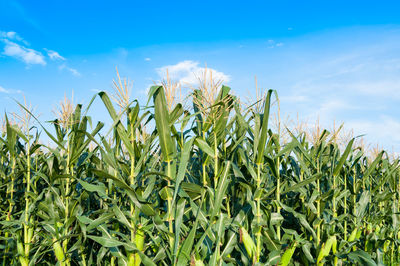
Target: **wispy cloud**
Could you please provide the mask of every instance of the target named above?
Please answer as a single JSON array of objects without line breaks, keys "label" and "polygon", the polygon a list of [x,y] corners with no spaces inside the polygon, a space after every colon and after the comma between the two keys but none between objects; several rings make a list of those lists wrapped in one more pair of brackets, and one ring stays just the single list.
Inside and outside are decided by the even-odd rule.
[{"label": "wispy cloud", "polygon": [[10,94],[17,93],[22,93],[22,91],[18,90],[7,89],[1,86],[0,87],[0,93]]},{"label": "wispy cloud", "polygon": [[384,141],[387,147],[391,144],[386,143],[388,139],[393,146],[399,147],[400,143],[400,136],[398,133],[400,130],[400,121],[390,116],[382,115],[378,121],[372,121],[364,119],[349,121],[348,125],[353,129],[356,134],[365,134],[372,141],[377,143],[380,142],[379,144],[383,144],[382,141]]},{"label": "wispy cloud", "polygon": [[69,67],[65,64],[63,64],[59,66],[59,69],[62,70],[66,70],[70,72],[72,74],[77,77],[80,77],[81,75],[79,71],[73,68]]},{"label": "wispy cloud", "polygon": [[330,99],[322,101],[321,102],[320,104],[314,104],[317,109],[313,111],[316,114],[318,114],[318,116],[321,120],[326,121],[333,121],[338,119],[341,120],[340,114],[343,113],[354,111],[362,108],[357,105],[353,103],[351,104],[346,100],[341,98],[331,97]]},{"label": "wispy cloud", "polygon": [[47,53],[47,54],[51,60],[60,60],[65,61],[66,59],[57,52],[52,50],[44,49]]},{"label": "wispy cloud", "polygon": [[[194,85],[198,83],[198,79],[205,73],[206,68],[199,66],[199,62],[189,60],[185,60],[174,65],[167,65],[156,69],[157,72],[160,78],[165,78],[167,70],[171,79],[176,81],[180,83],[184,86],[190,86]],[[226,83],[230,81],[231,77],[224,73],[211,68],[207,68],[207,71],[211,71],[213,78],[217,80],[221,80]]]},{"label": "wispy cloud", "polygon": [[[52,61],[66,61],[66,58],[62,56],[56,51],[44,48],[43,50],[47,53],[47,57],[39,51],[28,47],[29,43],[23,39],[20,35],[13,31],[6,32],[4,31],[0,31],[0,42],[4,43],[4,46],[2,54],[6,56],[12,57],[24,62],[28,65],[35,65],[33,64],[46,65],[46,57]],[[76,76],[80,75],[78,71],[72,68],[67,69]],[[65,66],[61,68],[66,68]]]},{"label": "wispy cloud", "polygon": [[46,65],[45,57],[44,57],[42,53],[33,49],[29,48],[6,39],[2,39],[5,44],[4,51],[3,49],[3,54],[7,56],[13,57],[20,60],[29,65],[38,64],[42,65]]},{"label": "wispy cloud", "polygon": [[13,31],[6,32],[4,31],[0,31],[0,38],[5,39],[17,41],[22,42],[26,45],[28,45],[30,44],[15,32]]},{"label": "wispy cloud", "polygon": [[273,69],[271,76],[276,79],[275,83],[279,85],[279,95],[282,100],[283,110],[292,116],[299,112],[305,120],[313,121],[319,117],[322,125],[328,126],[334,121],[344,123],[347,128],[353,128],[356,135],[366,134],[366,141],[372,143],[379,142],[385,148],[389,150],[393,144],[396,149],[400,149],[400,138],[398,133],[400,126],[398,103],[400,99],[400,50],[398,44],[400,36],[388,32],[386,37],[378,33],[369,32],[368,38],[362,39],[354,44],[354,33],[347,32],[335,39],[330,36],[319,36],[296,43],[289,61],[282,63],[274,61],[277,70]]},{"label": "wispy cloud", "polygon": [[1,86],[0,87],[0,92],[3,93],[9,93],[9,91]]},{"label": "wispy cloud", "polygon": [[151,58],[148,57],[143,60],[147,61],[151,61]]},{"label": "wispy cloud", "polygon": [[271,39],[267,41],[268,48],[274,48],[283,46],[285,44],[282,42],[277,42],[274,40]]}]

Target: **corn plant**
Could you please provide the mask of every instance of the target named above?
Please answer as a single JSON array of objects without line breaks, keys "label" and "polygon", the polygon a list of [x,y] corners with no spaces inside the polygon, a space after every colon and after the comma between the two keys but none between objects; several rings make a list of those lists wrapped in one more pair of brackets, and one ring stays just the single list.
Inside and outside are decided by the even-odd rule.
[{"label": "corn plant", "polygon": [[[3,265],[55,264],[60,265],[216,265],[395,265],[400,263],[399,229],[400,193],[399,159],[391,159],[385,150],[370,156],[357,143],[357,138],[350,139],[344,146],[338,143],[336,131],[320,130],[311,137],[305,130],[297,132],[289,128],[274,130],[269,120],[277,93],[270,90],[253,105],[245,107],[226,85],[208,80],[206,75],[188,97],[193,105],[177,102],[173,94],[177,85],[168,81],[150,88],[148,102],[144,105],[129,99],[128,82],[119,78],[114,83],[117,94],[97,93],[86,108],[65,99],[56,118],[50,122],[52,129],[42,123],[26,105],[20,105],[25,116],[25,126],[19,126],[6,115],[0,138],[0,259]],[[88,114],[91,104],[95,101],[104,105],[112,121],[110,128],[106,129],[101,121],[96,124]],[[49,145],[40,144],[41,133],[51,140]]]}]

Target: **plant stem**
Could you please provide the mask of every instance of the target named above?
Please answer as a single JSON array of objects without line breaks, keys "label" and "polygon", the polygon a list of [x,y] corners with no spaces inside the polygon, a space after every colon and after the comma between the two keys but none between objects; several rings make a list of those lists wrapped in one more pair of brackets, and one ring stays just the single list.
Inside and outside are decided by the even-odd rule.
[{"label": "plant stem", "polygon": [[[205,160],[203,160],[202,163],[202,172],[203,182],[203,186],[206,187],[207,185],[206,171],[206,167]],[[206,132],[202,131],[202,135],[204,142],[205,140],[205,133]]]},{"label": "plant stem", "polygon": [[171,162],[169,161],[167,161],[167,166],[168,184],[167,196],[168,204],[168,209],[167,218],[169,230],[170,236],[169,234],[169,239],[171,250],[173,249],[174,245],[174,241],[173,232],[172,213],[172,200],[171,196],[169,192],[170,183],[171,173]]},{"label": "plant stem", "polygon": [[[277,213],[280,214],[280,212],[281,208],[279,204],[280,204],[280,173],[279,171],[280,159],[278,156],[277,161],[277,171],[276,169],[277,175],[277,182],[276,193],[277,209]],[[281,231],[280,233],[281,227],[279,223],[277,226],[277,236],[278,240],[281,240]]]},{"label": "plant stem", "polygon": [[[344,224],[344,238],[346,242],[347,240],[347,218],[346,219],[345,217]],[[344,213],[346,217],[347,217],[347,199],[348,198],[344,197]],[[347,175],[345,175],[344,178],[344,189],[346,192],[347,188]]]},{"label": "plant stem", "polygon": [[25,258],[28,262],[29,265],[29,255],[31,243],[32,232],[33,228],[30,228],[29,210],[30,202],[29,196],[30,188],[31,177],[30,170],[31,166],[30,157],[30,144],[29,133],[28,131],[27,138],[28,139],[27,146],[27,156],[26,154],[27,164],[26,181],[27,187],[25,197],[25,215],[24,232]]},{"label": "plant stem", "polygon": [[214,162],[214,185],[216,189],[218,182],[218,153],[217,136],[215,130],[214,133],[214,155],[215,153]]},{"label": "plant stem", "polygon": [[317,190],[318,194],[317,205],[317,217],[319,220],[317,226],[317,247],[319,246],[320,240],[321,231],[320,218],[321,214],[320,203],[320,197],[321,193],[320,188],[320,181],[321,180],[317,179]]},{"label": "plant stem", "polygon": [[336,176],[333,176],[333,188],[332,188],[334,192],[333,195],[332,203],[332,207],[333,217],[336,218],[337,218],[336,202],[335,189],[336,191]]},{"label": "plant stem", "polygon": [[[257,210],[256,209],[257,221],[257,226],[258,228],[256,234],[257,239],[256,254],[256,262],[259,262],[260,258],[261,248],[261,218],[260,201],[260,197],[256,198]],[[257,191],[260,189],[261,185],[261,163],[257,163]]]}]

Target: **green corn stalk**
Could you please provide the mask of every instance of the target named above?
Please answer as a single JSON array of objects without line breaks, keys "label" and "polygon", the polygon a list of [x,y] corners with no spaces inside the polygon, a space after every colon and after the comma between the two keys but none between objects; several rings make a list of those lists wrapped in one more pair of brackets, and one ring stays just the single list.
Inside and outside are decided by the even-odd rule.
[{"label": "green corn stalk", "polygon": [[[317,228],[317,246],[319,246],[321,239],[321,227],[320,223],[318,223]],[[321,215],[321,204],[320,199],[318,198],[317,201],[317,218],[320,219]],[[320,197],[321,193],[320,181],[318,178],[317,183],[317,188],[318,196],[319,197]],[[317,164],[318,174],[320,173],[319,163],[317,160]]]},{"label": "green corn stalk", "polygon": [[[344,220],[344,239],[346,242],[347,238],[347,220]],[[347,199],[345,198],[343,199],[344,203],[344,214],[347,215]],[[347,188],[347,175],[344,175],[344,189],[346,192]]]},{"label": "green corn stalk", "polygon": [[[264,110],[260,135],[260,139],[258,141],[257,152],[256,156],[257,174],[257,178],[256,182],[257,186],[257,190],[261,190],[261,173],[262,167],[264,160],[264,152],[267,140],[268,128],[268,123],[270,107],[270,101],[273,90],[269,90],[266,97],[264,105]],[[260,262],[261,247],[262,243],[261,242],[261,225],[260,227],[262,217],[261,210],[261,203],[260,201],[261,193],[256,200],[257,211],[256,209],[258,229],[256,233],[257,238],[256,257],[256,262]],[[279,189],[277,186],[277,201],[279,202],[278,196],[279,194]],[[278,226],[277,231],[280,231],[280,228]],[[279,238],[279,232],[278,234],[278,240]]]},{"label": "green corn stalk", "polygon": [[[56,137],[49,136],[53,143],[48,146],[37,145],[29,134],[11,126],[0,139],[0,194],[6,201],[0,202],[0,232],[3,238],[0,246],[2,265],[60,264],[163,265],[196,265],[251,264],[288,265],[339,264],[338,257],[347,254],[343,263],[358,263],[372,259],[382,264],[397,265],[400,260],[395,242],[399,239],[398,222],[400,180],[397,161],[379,155],[372,160],[360,151],[350,141],[342,151],[339,145],[326,140],[330,133],[324,131],[316,141],[309,141],[304,132],[289,143],[282,142],[268,125],[270,93],[265,100],[264,113],[260,114],[250,109],[240,109],[235,101],[232,114],[228,103],[222,103],[218,97],[212,109],[225,115],[209,117],[177,109],[170,112],[166,107],[164,90],[154,87],[151,96],[154,101],[154,108],[134,106],[117,115],[105,93],[99,94],[111,116],[113,125],[105,137],[101,131],[89,133],[85,124],[91,125],[91,120],[77,111],[66,128],[58,127]],[[142,119],[153,128],[146,141],[134,135],[141,130]],[[128,124],[124,126],[120,118],[128,114]],[[323,223],[324,216],[330,216],[330,223]],[[347,188],[352,190],[351,198],[347,198]],[[88,149],[85,139],[95,146]],[[177,122],[184,112],[184,122]],[[345,240],[344,244],[338,245],[337,239]],[[387,251],[382,256],[376,250]],[[106,142],[109,132],[112,138]]]},{"label": "green corn stalk", "polygon": [[[162,86],[155,88],[153,97],[155,108],[155,117],[156,127],[159,133],[159,140],[164,162],[167,164],[166,174],[168,178],[168,189],[170,186],[170,180],[173,179],[171,167],[175,166],[173,159],[175,155],[175,148],[171,138],[171,129],[169,123],[170,119],[164,92],[164,88]],[[167,217],[169,232],[169,243],[172,250],[173,248],[174,241],[173,234],[172,207],[172,199],[168,192],[167,205],[168,203]]]},{"label": "green corn stalk", "polygon": [[25,198],[25,212],[24,235],[24,255],[25,259],[29,265],[29,256],[34,227],[33,229],[32,224],[33,220],[29,218],[29,213],[30,201],[29,196],[31,184],[31,163],[30,146],[30,142],[29,129],[27,130],[26,139],[26,159],[27,163],[26,182],[26,193],[27,191]]},{"label": "green corn stalk", "polygon": [[[11,164],[11,173],[10,171],[11,181],[10,183],[7,187],[7,193],[6,191],[7,197],[9,194],[9,198],[8,211],[6,215],[6,221],[10,221],[12,220],[12,216],[14,204],[14,188],[15,182],[16,176],[15,178],[16,172],[15,174],[16,166],[16,162],[15,145],[17,140],[17,136],[10,123],[7,116],[5,116],[6,122],[6,134],[7,142],[6,144],[8,148]],[[6,265],[6,258],[7,257],[3,256],[3,265]],[[5,248],[6,254],[9,250],[9,247],[7,242],[6,245],[6,250]],[[9,232],[4,233],[6,240],[9,236]]]}]

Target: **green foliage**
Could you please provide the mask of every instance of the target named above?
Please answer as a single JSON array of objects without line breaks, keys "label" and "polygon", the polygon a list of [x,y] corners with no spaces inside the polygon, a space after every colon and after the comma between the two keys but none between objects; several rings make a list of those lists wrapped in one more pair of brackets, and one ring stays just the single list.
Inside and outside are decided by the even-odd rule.
[{"label": "green foliage", "polygon": [[[303,133],[284,143],[281,137],[271,130],[268,124],[272,91],[267,92],[262,114],[253,109],[244,109],[226,86],[222,87],[213,104],[205,110],[197,103],[202,96],[200,90],[193,91],[195,102],[193,110],[185,110],[180,103],[169,110],[163,86],[153,86],[149,92],[154,106],[140,107],[136,100],[118,114],[107,94],[102,92],[97,95],[103,102],[113,121],[112,126],[105,136],[101,130],[104,125],[100,122],[92,129],[92,119],[77,105],[66,124],[53,120],[54,136],[48,129],[42,128],[53,142],[49,147],[39,143],[38,129],[32,126],[26,133],[6,119],[5,131],[0,138],[0,252],[2,265],[95,265],[321,265],[325,264],[395,265],[400,263],[400,216],[400,186],[399,161],[388,159],[383,151],[372,159],[363,154],[352,139],[344,149],[340,148],[328,131],[324,131],[315,143],[306,142]],[[146,133],[146,126],[154,130]]]}]

